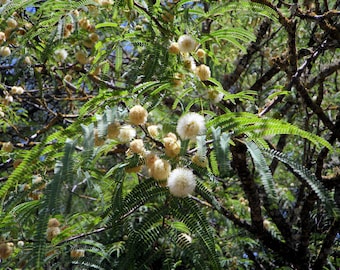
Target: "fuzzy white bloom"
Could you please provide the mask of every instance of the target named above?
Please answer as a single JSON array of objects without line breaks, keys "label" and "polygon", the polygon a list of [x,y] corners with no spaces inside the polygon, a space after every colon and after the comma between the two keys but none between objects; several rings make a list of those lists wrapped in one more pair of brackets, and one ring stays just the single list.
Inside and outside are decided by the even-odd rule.
[{"label": "fuzzy white bloom", "polygon": [[189,35],[183,35],[179,37],[178,41],[178,45],[179,49],[182,53],[186,53],[194,51],[197,45],[197,44],[193,37]]},{"label": "fuzzy white bloom", "polygon": [[196,180],[195,176],[192,171],[186,168],[177,168],[172,171],[171,172],[168,178],[168,186],[171,194],[177,197],[185,197],[189,195],[190,194],[192,194],[196,186]]},{"label": "fuzzy white bloom", "polygon": [[61,61],[62,62],[67,58],[68,54],[66,50],[64,49],[57,49],[54,53],[57,61]]},{"label": "fuzzy white bloom", "polygon": [[201,135],[205,133],[205,121],[204,117],[195,112],[191,112],[189,113],[184,115],[179,118],[177,125],[176,130],[178,134],[181,138],[183,140],[188,139],[195,140],[197,135]]},{"label": "fuzzy white bloom", "polygon": [[211,72],[209,66],[207,66],[203,64],[202,64],[196,68],[195,71],[195,72],[200,79],[201,81],[205,81],[209,79],[211,76]]},{"label": "fuzzy white bloom", "polygon": [[118,138],[120,142],[125,143],[126,143],[132,140],[136,135],[136,131],[132,126],[128,125],[124,125],[120,127]]}]

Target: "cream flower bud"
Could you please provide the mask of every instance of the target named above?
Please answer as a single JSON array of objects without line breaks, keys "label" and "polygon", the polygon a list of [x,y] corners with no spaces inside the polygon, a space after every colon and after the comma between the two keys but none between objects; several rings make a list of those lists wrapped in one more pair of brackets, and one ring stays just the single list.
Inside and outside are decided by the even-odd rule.
[{"label": "cream flower bud", "polygon": [[201,66],[196,67],[195,73],[197,74],[201,81],[205,81],[209,79],[211,76],[211,72],[209,66],[207,66],[203,64],[199,65]]},{"label": "cream flower bud", "polygon": [[11,89],[11,94],[15,94],[20,95],[24,93],[24,89],[20,86],[13,86]]},{"label": "cream flower bud", "polygon": [[205,133],[205,118],[197,113],[192,112],[187,114],[180,117],[177,124],[176,130],[178,134],[181,138],[183,140],[187,139],[196,140],[196,135],[201,135]]},{"label": "cream flower bud", "polygon": [[61,231],[59,227],[48,227],[47,231],[47,235],[46,237],[48,241],[50,241],[58,235],[59,235]]},{"label": "cream flower bud", "polygon": [[172,42],[169,47],[168,49],[169,53],[174,54],[178,54],[180,51],[179,46],[177,42]]},{"label": "cream flower bud", "polygon": [[117,120],[116,122],[111,123],[108,125],[107,132],[107,137],[110,139],[116,139],[118,136],[120,132],[120,124]]},{"label": "cream flower bud", "polygon": [[191,57],[186,57],[183,61],[183,63],[184,67],[192,72],[195,72],[196,70],[196,64],[194,58],[190,56]]},{"label": "cream flower bud", "polygon": [[192,194],[196,186],[196,178],[192,171],[186,168],[176,168],[175,170],[171,171],[171,172],[168,178],[168,184],[169,190],[171,194],[177,197],[185,197],[189,195],[190,194]]},{"label": "cream flower bud", "polygon": [[85,52],[81,51],[77,51],[75,55],[76,60],[81,64],[84,65],[88,63],[88,58]]},{"label": "cream flower bud", "polygon": [[9,56],[11,53],[11,51],[9,47],[5,46],[1,47],[0,48],[0,56],[5,57]]},{"label": "cream flower bud", "polygon": [[4,32],[0,32],[0,45],[4,42],[6,41],[6,34]]},{"label": "cream flower bud", "polygon": [[15,28],[19,25],[18,24],[16,20],[12,18],[8,18],[6,21],[7,26],[10,28]]},{"label": "cream flower bud", "polygon": [[176,135],[172,133],[168,133],[168,135],[167,136],[163,138],[163,142],[165,149],[165,154],[170,157],[172,158],[177,156],[180,152],[181,148],[181,141],[177,139]]},{"label": "cream flower bud", "polygon": [[207,167],[208,163],[208,160],[206,156],[201,157],[201,155],[200,157],[197,153],[191,158],[193,159],[191,159],[193,163],[200,167]]},{"label": "cream flower bud", "polygon": [[136,105],[130,109],[129,115],[129,119],[132,124],[139,125],[145,124],[147,120],[148,114],[147,110],[140,105]]},{"label": "cream flower bud", "polygon": [[58,219],[54,218],[50,218],[48,222],[48,227],[59,227],[60,225],[60,221],[59,223]]},{"label": "cream flower bud", "polygon": [[136,135],[136,131],[132,126],[128,125],[124,125],[120,127],[119,132],[118,138],[120,142],[125,143],[126,143],[132,140]]},{"label": "cream flower bud", "polygon": [[67,59],[68,54],[66,50],[64,49],[58,49],[54,52],[56,60],[61,62],[65,61],[66,57]]},{"label": "cream flower bud", "polygon": [[0,259],[6,259],[13,253],[14,245],[14,244],[10,242],[8,243],[1,243],[0,246]]},{"label": "cream flower bud", "polygon": [[188,35],[183,35],[179,37],[178,41],[178,45],[179,49],[182,53],[186,53],[194,51],[197,45],[195,40],[194,40],[192,36]]},{"label": "cream flower bud", "polygon": [[157,159],[150,168],[149,170],[150,176],[157,180],[161,181],[167,179],[171,170],[171,166],[169,162],[165,160],[161,159]]},{"label": "cream flower bud", "polygon": [[145,151],[144,144],[143,140],[141,139],[134,139],[134,140],[130,142],[130,148],[133,153],[140,154],[144,152]]},{"label": "cream flower bud", "polygon": [[198,49],[196,53],[197,57],[201,58],[200,59],[204,58],[206,53],[205,52],[203,49]]},{"label": "cream flower bud", "polygon": [[76,250],[71,250],[70,253],[70,257],[73,258],[77,258],[84,257],[85,255],[85,250],[81,249],[74,249]]},{"label": "cream flower bud", "polygon": [[4,142],[2,145],[2,151],[8,152],[9,153],[13,151],[13,147],[14,148],[12,143],[10,142]]},{"label": "cream flower bud", "polygon": [[149,134],[152,138],[156,138],[159,134],[159,128],[161,128],[157,125],[151,125],[147,127],[147,129],[149,133]]}]

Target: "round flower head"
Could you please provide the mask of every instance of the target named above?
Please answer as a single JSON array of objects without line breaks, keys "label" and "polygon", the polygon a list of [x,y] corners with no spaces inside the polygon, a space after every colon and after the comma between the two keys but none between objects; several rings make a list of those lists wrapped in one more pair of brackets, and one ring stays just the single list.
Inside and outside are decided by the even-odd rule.
[{"label": "round flower head", "polygon": [[179,37],[178,41],[178,45],[179,49],[181,52],[186,53],[191,52],[195,50],[196,46],[197,45],[195,40],[189,35],[183,35]]},{"label": "round flower head", "polygon": [[148,114],[147,110],[140,105],[136,105],[130,109],[129,115],[129,119],[131,123],[137,125],[141,125],[146,123]]},{"label": "round flower head", "polygon": [[195,140],[197,135],[201,135],[204,134],[205,130],[205,118],[197,113],[191,112],[179,118],[177,125],[176,130],[178,134],[181,138],[183,140],[188,139]]},{"label": "round flower head", "polygon": [[58,227],[60,226],[60,222],[55,218],[50,218],[52,219],[49,219],[48,223],[48,227]]},{"label": "round flower head", "polygon": [[14,244],[10,242],[8,243],[4,243],[0,244],[0,259],[7,259],[12,253],[14,248]]},{"label": "round flower head", "polygon": [[0,56],[5,57],[10,55],[11,53],[11,51],[9,47],[5,46],[4,47],[0,47]]},{"label": "round flower head", "polygon": [[175,170],[171,171],[171,172],[168,178],[168,186],[171,194],[177,197],[185,197],[189,195],[190,194],[192,194],[196,186],[196,181],[195,176],[192,171],[186,168],[176,168]]},{"label": "round flower head", "polygon": [[167,179],[171,170],[171,166],[169,162],[165,160],[161,159],[157,159],[150,168],[149,170],[150,176],[157,180],[161,181]]},{"label": "round flower head", "polygon": [[56,60],[59,61],[63,62],[67,57],[68,55],[67,51],[64,49],[59,49],[54,52]]},{"label": "round flower head", "polygon": [[181,145],[181,141],[177,139],[176,135],[172,133],[168,133],[163,139],[163,142],[165,150],[165,154],[170,157],[175,157],[180,153]]},{"label": "round flower head", "polygon": [[50,241],[58,235],[59,235],[61,231],[59,227],[48,227],[47,231],[47,235],[46,237],[48,241]]},{"label": "round flower head", "polygon": [[177,42],[172,42],[169,47],[168,49],[169,53],[176,54],[178,54],[180,52],[179,47]]},{"label": "round flower head", "polygon": [[130,148],[133,153],[141,154],[142,153],[145,151],[144,144],[142,139],[134,139],[134,140],[130,142]]},{"label": "round flower head", "polygon": [[136,131],[132,126],[128,125],[122,125],[124,126],[120,127],[118,138],[120,142],[125,143],[126,143],[132,140],[136,135]]},{"label": "round flower head", "polygon": [[156,138],[159,134],[159,129],[161,128],[157,125],[151,125],[147,127],[147,129],[149,133],[149,134],[152,138]]},{"label": "round flower head", "polygon": [[198,49],[196,53],[197,56],[202,59],[203,58],[204,58],[206,54],[204,50],[202,49]]},{"label": "round flower head", "polygon": [[199,65],[201,66],[196,67],[195,73],[197,74],[201,81],[205,81],[209,79],[211,76],[211,72],[209,66],[207,66],[203,64]]}]

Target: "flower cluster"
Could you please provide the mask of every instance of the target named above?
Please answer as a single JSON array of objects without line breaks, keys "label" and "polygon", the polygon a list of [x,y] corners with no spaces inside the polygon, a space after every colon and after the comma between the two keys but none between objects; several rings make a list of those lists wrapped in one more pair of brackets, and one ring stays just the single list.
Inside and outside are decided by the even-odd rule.
[{"label": "flower cluster", "polygon": [[48,222],[47,235],[46,237],[48,241],[50,241],[58,235],[59,235],[61,231],[59,225],[60,227],[60,222],[55,218],[50,218]]}]

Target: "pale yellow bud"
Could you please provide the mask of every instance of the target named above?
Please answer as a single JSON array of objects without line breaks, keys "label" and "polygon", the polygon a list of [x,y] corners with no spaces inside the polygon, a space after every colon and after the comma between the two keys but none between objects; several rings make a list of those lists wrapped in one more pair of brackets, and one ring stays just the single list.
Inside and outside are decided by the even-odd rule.
[{"label": "pale yellow bud", "polygon": [[8,243],[4,243],[0,244],[0,259],[6,259],[13,253],[14,245],[14,244],[10,242]]},{"label": "pale yellow bud", "polygon": [[48,222],[48,227],[59,227],[60,225],[60,221],[59,223],[58,219],[54,218],[50,218]]},{"label": "pale yellow bud", "polygon": [[130,148],[133,153],[140,154],[144,152],[145,151],[144,144],[142,139],[134,139],[134,140],[130,142]]},{"label": "pale yellow bud", "polygon": [[46,237],[48,241],[50,241],[58,235],[61,233],[59,232],[61,232],[59,227],[48,227],[47,231],[47,235]]},{"label": "pale yellow bud", "polygon": [[9,56],[11,53],[11,51],[9,47],[5,46],[4,47],[0,47],[0,56],[5,57]]},{"label": "pale yellow bud", "polygon": [[141,125],[146,123],[148,114],[147,110],[143,108],[143,107],[139,105],[135,105],[134,107],[130,109],[129,115],[129,119],[131,123],[137,125]]},{"label": "pale yellow bud", "polygon": [[147,127],[147,129],[149,133],[149,134],[152,138],[156,138],[159,134],[159,126],[155,125],[151,125]]},{"label": "pale yellow bud", "polygon": [[85,250],[81,249],[74,249],[76,250],[71,250],[70,253],[70,257],[73,258],[77,258],[84,257],[85,255]]},{"label": "pale yellow bud", "polygon": [[17,21],[16,20],[12,18],[8,18],[6,21],[7,26],[10,28],[12,28],[12,29],[17,27],[18,25]]},{"label": "pale yellow bud", "polygon": [[0,32],[0,45],[4,42],[6,41],[6,34],[4,32]]},{"label": "pale yellow bud", "polygon": [[110,139],[117,139],[117,138],[119,134],[120,128],[120,124],[119,122],[115,122],[108,125],[107,133],[107,137]]},{"label": "pale yellow bud", "polygon": [[206,53],[205,52],[203,49],[198,49],[196,53],[197,57],[201,58],[200,59],[204,58]]},{"label": "pale yellow bud", "polygon": [[201,81],[205,81],[209,79],[211,76],[211,72],[209,66],[207,66],[203,64],[199,65],[201,66],[196,67],[195,73],[197,74]]},{"label": "pale yellow bud", "polygon": [[76,60],[81,64],[84,65],[88,63],[88,58],[85,52],[81,51],[77,51],[75,55]]},{"label": "pale yellow bud", "polygon": [[180,52],[179,47],[177,42],[172,42],[169,47],[168,49],[169,53],[174,54],[178,54]]},{"label": "pale yellow bud", "polygon": [[165,160],[161,159],[157,159],[150,168],[149,170],[150,176],[157,180],[165,180],[167,179],[169,175],[171,170],[171,166],[169,162]]},{"label": "pale yellow bud", "polygon": [[208,163],[208,161],[207,157],[203,156],[205,157],[202,157],[197,154],[196,154],[191,158],[193,159],[191,159],[193,163],[200,167],[204,167],[203,168],[207,167]]},{"label": "pale yellow bud", "polygon": [[4,142],[2,145],[2,151],[8,152],[8,153],[12,152],[14,147],[12,143],[10,142]]}]

